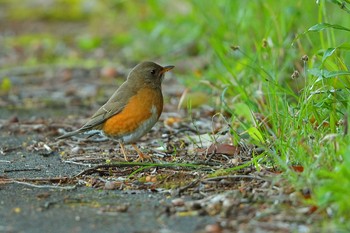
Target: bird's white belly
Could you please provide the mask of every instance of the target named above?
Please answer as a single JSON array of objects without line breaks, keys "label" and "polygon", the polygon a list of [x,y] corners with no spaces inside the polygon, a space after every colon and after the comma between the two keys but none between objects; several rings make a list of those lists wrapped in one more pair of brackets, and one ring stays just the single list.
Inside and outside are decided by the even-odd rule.
[{"label": "bird's white belly", "polygon": [[120,135],[116,137],[113,137],[105,135],[106,136],[120,141],[124,143],[133,143],[135,142],[149,131],[155,124],[158,120],[158,115],[157,108],[153,105],[151,109],[151,117],[140,124],[132,133],[128,133],[123,135]]}]

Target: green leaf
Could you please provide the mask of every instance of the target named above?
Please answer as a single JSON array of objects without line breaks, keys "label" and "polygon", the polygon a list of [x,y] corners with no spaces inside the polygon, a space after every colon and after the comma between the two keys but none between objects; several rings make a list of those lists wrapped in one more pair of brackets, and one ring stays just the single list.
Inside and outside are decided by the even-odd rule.
[{"label": "green leaf", "polygon": [[350,71],[342,71],[344,70],[336,71],[330,71],[322,69],[313,68],[313,69],[308,70],[309,73],[314,76],[319,78],[315,81],[317,82],[323,79],[333,78],[338,76],[349,75],[350,75]]},{"label": "green leaf", "polygon": [[248,105],[244,103],[236,103],[234,109],[235,114],[240,117],[242,117],[247,120],[251,120],[253,119],[252,116],[251,111]]},{"label": "green leaf", "polygon": [[257,141],[261,143],[264,143],[265,142],[263,137],[259,130],[255,127],[252,127],[247,130],[247,131],[251,138],[252,138]]},{"label": "green leaf", "polygon": [[341,44],[341,45],[337,47],[337,49],[348,50],[350,50],[350,43],[345,43]]},{"label": "green leaf", "polygon": [[322,60],[322,65],[328,57],[332,56],[332,54],[338,49],[336,48],[329,48],[324,52]]},{"label": "green leaf", "polygon": [[329,57],[333,55],[336,50],[350,50],[350,44],[348,43],[345,43],[341,44],[341,45],[334,48],[328,48],[324,53],[322,59],[322,65],[324,64],[325,60]]},{"label": "green leaf", "polygon": [[6,92],[6,93],[10,91],[12,86],[11,80],[7,77],[3,78],[3,79],[0,86],[0,91]]},{"label": "green leaf", "polygon": [[308,32],[318,32],[328,28],[332,28],[334,29],[341,30],[350,31],[350,29],[339,25],[324,23],[319,23],[321,24],[317,24],[313,26],[308,29]]}]

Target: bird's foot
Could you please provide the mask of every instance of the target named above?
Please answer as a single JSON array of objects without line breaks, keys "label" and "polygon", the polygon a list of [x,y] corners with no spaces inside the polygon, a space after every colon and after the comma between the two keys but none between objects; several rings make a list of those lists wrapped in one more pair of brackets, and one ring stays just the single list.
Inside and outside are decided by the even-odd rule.
[{"label": "bird's foot", "polygon": [[139,157],[135,160],[135,162],[139,162],[139,161],[143,162],[146,158],[146,160],[151,160],[152,163],[153,161],[151,157],[151,156],[143,154],[136,145],[137,144],[132,144],[132,146],[133,146],[135,150],[138,154]]},{"label": "bird's foot", "polygon": [[147,155],[146,155],[141,152],[142,153],[138,153],[138,157],[139,156],[135,161],[136,162],[144,162],[144,160],[151,160],[149,161],[153,162],[153,160],[151,156]]}]

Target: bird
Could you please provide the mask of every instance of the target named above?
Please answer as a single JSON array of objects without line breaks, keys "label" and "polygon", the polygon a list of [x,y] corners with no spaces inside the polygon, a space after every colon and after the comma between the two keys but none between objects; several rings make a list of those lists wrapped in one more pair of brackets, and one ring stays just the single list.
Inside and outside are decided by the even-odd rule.
[{"label": "bird", "polygon": [[57,137],[57,139],[64,139],[81,133],[96,134],[100,134],[106,137],[119,142],[120,148],[125,160],[128,161],[124,145],[131,144],[137,153],[138,157],[137,161],[150,157],[143,154],[137,147],[136,142],[144,135],[151,130],[158,120],[163,110],[163,97],[161,85],[166,72],[171,70],[176,66],[170,65],[166,66],[162,66],[156,63],[149,61],[144,61],[135,66],[128,75],[126,80],[113,94],[104,105],[102,105],[82,127],[76,130]]}]

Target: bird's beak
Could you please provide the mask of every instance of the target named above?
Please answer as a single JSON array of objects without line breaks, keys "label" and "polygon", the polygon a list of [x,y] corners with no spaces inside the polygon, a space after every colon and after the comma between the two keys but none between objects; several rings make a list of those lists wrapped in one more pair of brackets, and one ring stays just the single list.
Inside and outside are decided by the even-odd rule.
[{"label": "bird's beak", "polygon": [[161,69],[160,74],[164,74],[164,73],[169,71],[175,67],[176,66],[169,65],[171,66],[164,66],[162,70]]}]

